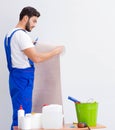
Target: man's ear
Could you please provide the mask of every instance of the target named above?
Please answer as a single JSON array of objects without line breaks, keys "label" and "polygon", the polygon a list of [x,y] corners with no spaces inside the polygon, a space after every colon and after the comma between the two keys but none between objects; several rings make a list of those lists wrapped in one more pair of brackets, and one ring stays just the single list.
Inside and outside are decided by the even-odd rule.
[{"label": "man's ear", "polygon": [[26,15],[23,17],[25,22],[27,22],[29,19],[30,18]]}]

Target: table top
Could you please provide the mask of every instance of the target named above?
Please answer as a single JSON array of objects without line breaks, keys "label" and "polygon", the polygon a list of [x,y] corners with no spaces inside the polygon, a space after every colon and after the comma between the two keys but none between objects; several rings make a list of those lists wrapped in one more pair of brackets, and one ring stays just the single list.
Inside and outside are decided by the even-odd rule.
[{"label": "table top", "polygon": [[[72,125],[73,126],[73,124],[67,124],[61,129],[59,130],[87,130],[88,128],[87,127],[83,128],[78,128],[77,125],[74,125],[75,127],[73,129]],[[97,126],[92,126],[89,128],[93,129],[97,129],[106,128],[106,126],[99,124],[95,125]],[[42,130],[42,129],[41,128],[41,130]]]},{"label": "table top", "polygon": [[[77,125],[69,124],[65,124],[63,128],[57,130],[88,130],[88,128],[87,127],[83,128],[78,128]],[[99,124],[95,125],[97,126],[92,126],[89,128],[93,129],[97,129],[106,128],[106,126]],[[17,126],[14,126],[14,130],[19,130]],[[45,130],[42,128],[38,129],[31,129],[34,130]],[[47,130],[51,130],[53,129],[49,129]],[[73,126],[74,126],[74,127],[73,128]]]}]

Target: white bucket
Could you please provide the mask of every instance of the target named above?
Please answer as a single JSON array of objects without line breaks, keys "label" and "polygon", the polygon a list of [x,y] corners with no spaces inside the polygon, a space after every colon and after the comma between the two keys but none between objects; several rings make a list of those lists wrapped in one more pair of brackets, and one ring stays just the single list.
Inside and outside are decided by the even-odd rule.
[{"label": "white bucket", "polygon": [[42,109],[42,127],[45,129],[59,129],[63,127],[63,118],[62,109],[62,105],[54,104],[50,104],[52,105],[44,106]]}]

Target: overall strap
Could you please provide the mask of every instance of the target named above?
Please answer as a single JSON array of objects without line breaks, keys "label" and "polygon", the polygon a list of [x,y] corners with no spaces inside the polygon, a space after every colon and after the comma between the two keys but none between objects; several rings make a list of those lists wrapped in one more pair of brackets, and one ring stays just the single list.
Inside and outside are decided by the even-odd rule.
[{"label": "overall strap", "polygon": [[[4,41],[4,45],[6,54],[7,64],[8,70],[11,71],[12,69],[11,55],[11,46],[10,48],[11,39],[14,33],[17,31],[21,30],[25,32],[25,30],[21,29],[16,29],[18,30],[13,31],[11,35],[8,37],[6,34]],[[29,59],[28,59],[31,66],[34,66],[32,61]]]}]

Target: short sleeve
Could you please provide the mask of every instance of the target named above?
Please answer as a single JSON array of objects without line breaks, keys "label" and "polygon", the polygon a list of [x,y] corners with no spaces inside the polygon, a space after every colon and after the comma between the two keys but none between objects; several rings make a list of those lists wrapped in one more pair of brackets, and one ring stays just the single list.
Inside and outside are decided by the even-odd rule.
[{"label": "short sleeve", "polygon": [[15,40],[18,40],[16,42],[18,43],[20,50],[23,50],[29,48],[34,47],[33,43],[31,39],[27,33],[21,30],[19,32],[18,30],[15,34]]}]

